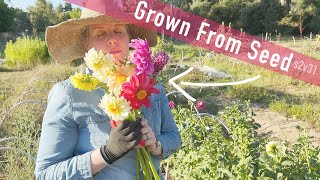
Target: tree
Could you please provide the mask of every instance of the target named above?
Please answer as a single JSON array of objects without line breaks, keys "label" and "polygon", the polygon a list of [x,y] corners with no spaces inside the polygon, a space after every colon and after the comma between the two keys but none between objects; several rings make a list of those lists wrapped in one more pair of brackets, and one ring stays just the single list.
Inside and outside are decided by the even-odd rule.
[{"label": "tree", "polygon": [[57,18],[56,14],[53,10],[53,7],[51,3],[49,3],[45,0],[37,0],[35,6],[29,8],[28,11],[30,15],[30,20],[33,26],[33,31],[34,33],[39,32],[44,32],[46,28],[46,27],[51,25],[56,24],[58,18]]},{"label": "tree", "polygon": [[70,13],[70,18],[80,18],[81,14],[81,9],[80,8],[77,8],[73,9]]},{"label": "tree", "polygon": [[192,4],[190,6],[190,11],[191,11],[196,14],[206,18],[210,18],[208,16],[208,13],[213,4],[212,2],[208,2],[208,0],[194,0]]},{"label": "tree", "polygon": [[241,9],[242,9],[248,6],[248,4],[250,4],[255,0],[193,0],[193,1],[190,5],[190,11],[201,16],[220,23],[225,21],[227,25],[231,23],[234,28],[240,28],[241,26],[240,15],[241,17]]},{"label": "tree", "polygon": [[64,6],[60,4],[56,7],[55,11],[57,19],[57,22],[55,23],[59,23],[62,22],[71,18],[80,18],[81,14],[81,9],[79,8],[72,8],[71,4],[69,3],[65,3],[65,6]]},{"label": "tree", "polygon": [[65,7],[62,7],[64,6],[60,4],[56,7],[55,11],[56,15],[57,18],[56,23],[59,23],[64,21],[70,19],[70,13],[69,11],[65,11]]},{"label": "tree", "polygon": [[316,7],[316,8],[314,12],[314,14],[311,18],[309,23],[309,27],[310,31],[315,32],[319,34],[320,34],[320,1],[318,1],[318,5],[317,3],[315,7]]},{"label": "tree", "polygon": [[184,1],[180,0],[160,0],[160,1],[173,6],[180,8],[187,11],[190,11],[190,6],[193,2],[195,0],[182,0]]},{"label": "tree", "polygon": [[299,18],[299,25],[300,39],[302,39],[302,35],[304,30],[306,27],[304,24],[304,20],[309,16],[307,15],[312,15],[314,12],[316,8],[312,1],[308,0],[298,0],[296,3],[295,2],[291,8],[292,13],[297,15]]},{"label": "tree", "polygon": [[259,2],[257,2],[250,5],[244,9],[242,10],[241,17],[241,22],[243,27],[246,32],[253,34],[258,34],[266,32],[271,32],[277,29],[278,27],[278,22],[285,16],[285,12],[286,8],[281,5],[278,0],[262,0]]},{"label": "tree", "polygon": [[29,14],[26,12],[18,8],[15,8],[14,11],[14,19],[12,25],[13,23],[12,31],[17,33],[21,33],[23,32],[27,33],[32,31],[32,26],[31,22],[29,18]]},{"label": "tree", "polygon": [[320,18],[320,12],[319,8],[320,4],[319,0],[298,0],[294,2],[292,2],[289,14],[285,17],[282,19],[281,24],[297,28],[299,29],[300,37],[302,40],[304,30],[313,31],[319,31],[320,25],[319,26]]},{"label": "tree", "polygon": [[63,9],[64,13],[66,11],[72,11],[73,9],[71,3],[65,2],[65,5]]},{"label": "tree", "polygon": [[0,15],[1,13],[0,20],[0,32],[6,32],[11,30],[12,28],[12,22],[14,18],[14,11],[13,9],[8,7],[8,5],[3,1],[5,0],[0,0]]}]

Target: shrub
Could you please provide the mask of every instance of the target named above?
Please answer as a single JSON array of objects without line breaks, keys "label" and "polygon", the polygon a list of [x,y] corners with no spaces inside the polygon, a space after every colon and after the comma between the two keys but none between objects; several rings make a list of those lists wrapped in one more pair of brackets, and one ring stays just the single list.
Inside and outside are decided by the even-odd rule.
[{"label": "shrub", "polygon": [[6,63],[9,67],[13,67],[28,68],[36,66],[38,64],[43,63],[47,63],[49,60],[49,56],[47,48],[45,42],[40,40],[39,38],[34,38],[34,39],[27,37],[20,37],[14,42],[10,41],[6,44],[5,55],[6,59]]}]

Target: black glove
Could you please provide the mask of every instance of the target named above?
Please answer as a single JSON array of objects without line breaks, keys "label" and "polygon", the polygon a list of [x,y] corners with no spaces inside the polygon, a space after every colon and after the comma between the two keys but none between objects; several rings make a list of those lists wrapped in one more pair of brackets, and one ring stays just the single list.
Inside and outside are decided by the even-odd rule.
[{"label": "black glove", "polygon": [[101,154],[106,163],[111,164],[126,154],[131,150],[138,144],[142,137],[141,129],[142,127],[141,123],[142,119],[140,118],[132,122],[125,120],[120,124],[118,126],[111,130],[110,134],[109,139],[106,145],[102,146],[100,149]]}]

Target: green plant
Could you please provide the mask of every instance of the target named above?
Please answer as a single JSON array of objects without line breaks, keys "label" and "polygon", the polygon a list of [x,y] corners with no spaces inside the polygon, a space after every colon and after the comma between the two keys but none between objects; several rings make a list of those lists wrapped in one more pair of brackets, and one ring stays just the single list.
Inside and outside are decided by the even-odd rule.
[{"label": "green plant", "polygon": [[40,38],[35,38],[33,39],[29,37],[19,37],[15,42],[9,41],[6,45],[5,53],[6,59],[6,64],[11,67],[15,67],[28,68],[36,66],[37,64],[50,62],[49,61],[49,56],[47,48],[45,42],[39,39]]},{"label": "green plant", "polygon": [[275,153],[274,155],[268,154],[264,151],[262,151],[259,160],[262,163],[259,163],[259,172],[260,176],[265,177],[269,177],[273,179],[320,179],[320,151],[319,147],[315,148],[310,145],[310,138],[305,133],[298,138],[297,142],[287,149],[285,153],[279,155]]},{"label": "green plant", "polygon": [[217,124],[216,118],[203,118],[200,120],[192,109],[178,107],[172,110],[179,129],[181,133],[182,141],[181,149],[169,159],[171,169],[169,171],[173,179],[291,179],[297,177],[301,179],[320,179],[320,148],[312,147],[308,136],[304,135],[300,136],[298,142],[293,145],[285,144],[281,142],[274,142],[275,146],[271,147],[272,142],[266,138],[258,136],[256,130],[260,125],[254,122],[250,108],[249,103],[237,103],[231,106],[227,106],[224,110],[220,112],[218,117],[226,123],[231,130],[228,136],[223,135],[221,126]]},{"label": "green plant", "polygon": [[169,41],[165,40],[164,36],[160,37],[159,35],[157,38],[157,43],[156,47],[154,47],[157,53],[157,51],[163,51],[167,53],[173,53],[175,51],[174,46],[172,42],[173,41]]},{"label": "green plant", "polygon": [[231,179],[235,178],[242,179],[251,179],[257,172],[255,168],[256,164],[255,160],[257,155],[256,151],[258,143],[257,144],[255,129],[257,124],[252,121],[247,105],[236,104],[236,105],[228,107],[222,112],[221,111],[219,117],[227,123],[231,130],[229,136],[225,136],[216,118],[202,118],[201,120],[189,109],[177,107],[173,112],[182,137],[182,145],[180,151],[172,157],[171,161],[173,168],[170,172],[174,179],[208,179],[212,178],[217,179]]}]

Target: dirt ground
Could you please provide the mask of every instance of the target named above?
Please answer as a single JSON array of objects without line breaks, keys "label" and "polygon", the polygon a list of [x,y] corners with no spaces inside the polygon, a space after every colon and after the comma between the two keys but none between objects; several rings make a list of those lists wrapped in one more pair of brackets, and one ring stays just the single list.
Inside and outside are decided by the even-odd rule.
[{"label": "dirt ground", "polygon": [[302,121],[293,119],[294,118],[289,118],[280,114],[261,107],[258,105],[253,105],[253,109],[256,116],[254,117],[255,121],[261,125],[257,132],[261,135],[277,139],[283,141],[288,141],[290,144],[295,142],[299,136],[299,134],[303,134],[305,129],[311,138],[311,144],[314,146],[320,146],[320,131],[318,130],[307,122]]}]

